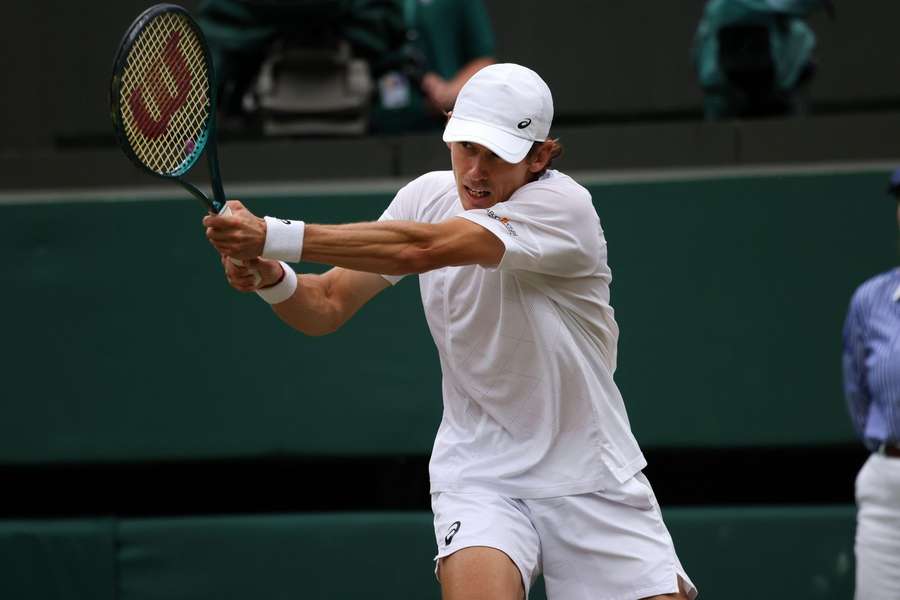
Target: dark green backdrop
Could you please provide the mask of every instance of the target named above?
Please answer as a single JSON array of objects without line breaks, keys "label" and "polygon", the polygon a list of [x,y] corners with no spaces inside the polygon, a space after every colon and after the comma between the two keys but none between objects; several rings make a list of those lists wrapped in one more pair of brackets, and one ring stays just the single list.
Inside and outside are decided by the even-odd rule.
[{"label": "dark green backdrop", "polygon": [[[121,519],[108,518],[35,522],[14,520],[0,522],[0,589],[9,600],[242,600],[253,598],[272,600],[339,600],[356,598],[434,600],[440,597],[431,559],[435,552],[431,515],[426,512],[362,513]],[[665,519],[678,548],[679,559],[706,599],[748,600],[759,598],[763,588],[767,597],[809,600],[846,600],[853,595],[853,506],[678,508],[665,511]],[[530,596],[531,600],[546,599],[540,580]]]},{"label": "dark green backdrop", "polygon": [[[200,207],[186,199],[0,205],[0,262],[3,381],[0,462],[139,460],[278,455],[420,454],[429,452],[441,409],[439,368],[420,305],[414,276],[380,295],[341,331],[325,338],[307,338],[284,327],[256,296],[233,293],[225,283],[215,254],[203,238]],[[851,292],[862,280],[897,263],[895,207],[882,193],[886,172],[589,185],[607,234],[613,276],[612,297],[621,331],[618,377],[638,439],[647,447],[825,444],[852,440],[840,390],[840,329]],[[322,222],[374,219],[390,200],[390,194],[339,194],[285,198],[243,197],[254,211]]]}]

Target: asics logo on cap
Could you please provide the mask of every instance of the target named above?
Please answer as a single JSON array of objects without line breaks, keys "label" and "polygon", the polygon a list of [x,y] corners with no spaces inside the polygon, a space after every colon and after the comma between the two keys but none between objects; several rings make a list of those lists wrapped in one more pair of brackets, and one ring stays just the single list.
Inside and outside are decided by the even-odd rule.
[{"label": "asics logo on cap", "polygon": [[528,118],[521,121],[517,124],[517,128],[519,129],[523,129],[529,126],[532,122],[530,118]]}]

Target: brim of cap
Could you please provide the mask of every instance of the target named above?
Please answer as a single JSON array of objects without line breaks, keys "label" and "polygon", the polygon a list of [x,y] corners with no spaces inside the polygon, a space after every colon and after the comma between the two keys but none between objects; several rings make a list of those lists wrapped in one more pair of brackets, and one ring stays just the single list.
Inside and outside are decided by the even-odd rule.
[{"label": "brim of cap", "polygon": [[470,142],[479,144],[489,149],[506,162],[515,164],[521,162],[525,157],[533,144],[532,140],[512,135],[495,127],[479,122],[451,116],[444,131],[442,138],[444,142]]}]

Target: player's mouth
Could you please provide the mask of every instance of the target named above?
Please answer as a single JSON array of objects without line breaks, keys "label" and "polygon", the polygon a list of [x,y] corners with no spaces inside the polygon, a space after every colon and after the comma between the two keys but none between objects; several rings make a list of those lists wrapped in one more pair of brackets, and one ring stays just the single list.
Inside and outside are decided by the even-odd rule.
[{"label": "player's mouth", "polygon": [[486,198],[491,194],[490,190],[483,188],[475,188],[465,185],[464,184],[464,188],[468,196],[475,200],[482,200]]}]

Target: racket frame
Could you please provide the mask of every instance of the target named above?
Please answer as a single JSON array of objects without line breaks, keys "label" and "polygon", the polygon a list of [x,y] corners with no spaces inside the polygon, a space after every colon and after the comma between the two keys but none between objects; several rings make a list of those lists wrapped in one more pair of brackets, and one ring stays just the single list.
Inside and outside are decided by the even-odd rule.
[{"label": "racket frame", "polygon": [[[187,10],[178,5],[162,3],[151,6],[139,15],[126,30],[114,59],[110,91],[111,116],[119,145],[130,160],[145,172],[162,179],[173,180],[178,183],[204,205],[207,209],[216,214],[221,213],[225,206],[225,196],[221,180],[216,141],[216,78],[210,50],[203,32]],[[198,142],[202,147],[194,151],[196,156],[190,164],[178,170],[177,174],[160,173],[148,167],[141,161],[133,150],[126,136],[122,111],[124,100],[121,90],[122,76],[130,51],[144,29],[150,21],[164,13],[178,13],[185,20],[196,36],[202,49],[206,66],[207,84],[207,95],[209,99],[209,109],[206,122],[205,133]],[[213,196],[212,200],[194,185],[182,178],[195,164],[203,152],[205,151]]]}]

